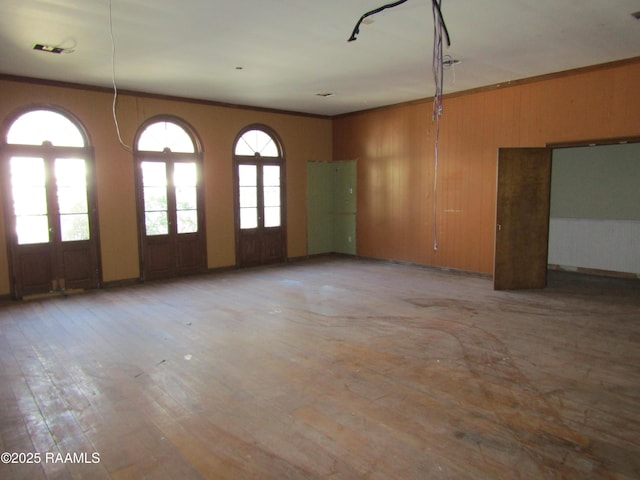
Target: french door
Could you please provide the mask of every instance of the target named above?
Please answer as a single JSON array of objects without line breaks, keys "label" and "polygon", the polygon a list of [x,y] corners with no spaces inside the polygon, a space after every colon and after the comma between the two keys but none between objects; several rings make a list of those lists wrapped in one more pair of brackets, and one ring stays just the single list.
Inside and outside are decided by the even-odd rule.
[{"label": "french door", "polygon": [[286,257],[286,239],[283,218],[283,197],[281,165],[273,163],[253,162],[249,163],[245,161],[237,163],[237,195],[238,199],[237,262],[239,266],[248,266],[280,262],[284,261]]},{"label": "french door", "polygon": [[69,113],[56,108],[45,107],[26,110],[15,118],[6,129],[4,140],[0,145],[1,175],[7,232],[11,294],[15,299],[30,295],[100,287],[101,275],[97,213],[94,182],[93,151],[88,142],[88,136],[78,120]]},{"label": "french door", "polygon": [[244,130],[236,141],[234,153],[235,172],[236,224],[236,261],[238,266],[252,266],[285,261],[287,256],[286,244],[285,181],[284,160],[281,146],[274,133],[262,126],[254,126]]},{"label": "french door", "polygon": [[40,147],[14,147],[6,165],[5,178],[9,180],[10,199],[7,203],[12,209],[8,216],[11,234],[9,240],[13,296],[20,298],[30,295],[73,289],[98,288],[101,282],[96,209],[93,188],[92,162],[84,157],[85,149],[46,146]]},{"label": "french door", "polygon": [[205,272],[207,267],[204,215],[204,200],[202,176],[202,153],[201,144],[194,130],[183,119],[167,116],[160,116],[148,120],[141,128],[136,139],[136,181],[141,268],[142,280],[158,279]]},{"label": "french door", "polygon": [[147,159],[139,162],[139,210],[142,217],[139,222],[141,235],[142,273],[143,279],[159,279],[204,272],[206,268],[206,247],[204,233],[203,203],[200,185],[200,163],[192,159],[180,160]]}]

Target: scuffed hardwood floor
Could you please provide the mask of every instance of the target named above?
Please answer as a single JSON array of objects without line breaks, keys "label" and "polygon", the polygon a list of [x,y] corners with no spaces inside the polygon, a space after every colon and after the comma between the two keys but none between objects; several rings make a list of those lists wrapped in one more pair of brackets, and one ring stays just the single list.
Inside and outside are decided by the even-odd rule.
[{"label": "scuffed hardwood floor", "polygon": [[87,293],[63,298],[5,304],[0,309],[0,452],[40,453],[40,464],[0,463],[0,479],[346,479],[640,479],[640,282],[552,273],[545,291],[494,292],[489,278],[363,260],[326,258],[267,268],[260,268]]}]

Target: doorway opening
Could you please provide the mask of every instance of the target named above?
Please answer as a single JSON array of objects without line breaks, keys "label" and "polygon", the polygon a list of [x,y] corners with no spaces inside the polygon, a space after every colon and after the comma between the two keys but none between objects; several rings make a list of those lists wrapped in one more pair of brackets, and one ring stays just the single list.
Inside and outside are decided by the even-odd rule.
[{"label": "doorway opening", "polygon": [[[498,154],[497,204],[496,215],[496,235],[494,265],[494,289],[499,290],[541,288],[545,288],[549,261],[550,227],[552,229],[551,210],[552,154],[554,150],[571,147],[593,147],[599,145],[630,144],[640,143],[640,138],[630,138],[596,141],[575,142],[570,144],[553,144],[543,148],[499,148]],[[607,270],[593,271],[587,273],[607,274]],[[622,172],[623,176],[632,172]],[[632,173],[639,171],[634,167]],[[636,225],[636,220],[630,219]]]},{"label": "doorway opening", "polygon": [[605,145],[575,146],[554,149],[552,163],[548,268],[555,270],[562,270],[606,276],[639,278],[640,274],[640,163],[640,143],[625,142]]}]

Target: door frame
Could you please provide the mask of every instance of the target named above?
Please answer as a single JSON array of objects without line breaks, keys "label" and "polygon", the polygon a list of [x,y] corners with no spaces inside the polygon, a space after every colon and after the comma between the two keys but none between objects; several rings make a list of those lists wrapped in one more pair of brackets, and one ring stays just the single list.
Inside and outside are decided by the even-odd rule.
[{"label": "door frame", "polygon": [[[135,136],[133,154],[134,152],[134,169],[136,208],[139,260],[139,274],[142,281],[158,279],[172,278],[184,275],[203,273],[207,270],[207,254],[204,179],[204,155],[201,141],[194,128],[181,118],[170,115],[159,115],[147,119],[139,128]],[[143,182],[141,168],[141,164],[146,161],[162,163],[167,166],[183,163],[195,162],[197,170],[197,209],[198,231],[190,234],[169,233],[169,242],[174,255],[178,254],[179,235],[188,235],[194,237],[197,244],[198,251],[201,256],[199,262],[195,267],[187,269],[178,269],[175,264],[167,275],[150,275],[146,268],[148,250],[146,242]],[[189,135],[194,145],[194,153],[171,152],[167,147],[162,151],[142,151],[137,148],[140,137],[147,127],[157,122],[169,122],[178,125]],[[168,176],[167,193],[173,187]],[[168,208],[176,205],[170,202]],[[176,222],[172,222],[175,229]]]},{"label": "door frame", "polygon": [[[101,251],[94,150],[89,134],[80,120],[72,113],[61,107],[35,104],[17,109],[7,116],[2,126],[2,135],[5,140],[9,129],[19,117],[30,112],[40,110],[50,111],[65,117],[78,129],[85,143],[84,147],[55,146],[47,141],[40,145],[17,145],[4,143],[0,144],[0,182],[3,192],[2,199],[4,210],[10,294],[13,299],[21,299],[26,295],[52,293],[56,291],[63,292],[67,289],[82,288],[101,288],[103,284],[103,272],[101,258]],[[69,281],[64,278],[53,278],[49,281],[50,291],[25,292],[16,280],[16,260],[18,244],[16,235],[11,233],[16,230],[15,215],[12,208],[13,198],[11,191],[11,177],[9,163],[10,158],[18,156],[44,158],[46,171],[50,170],[46,163],[53,163],[56,158],[82,158],[86,163],[86,188],[90,239],[81,242],[89,243],[88,247],[91,260],[89,283]],[[65,250],[77,250],[77,242],[64,242],[58,239],[53,239],[47,244],[50,251],[51,264],[50,269],[52,278],[58,275],[64,266],[63,257]],[[54,178],[46,178],[47,196],[52,195],[50,182]],[[51,226],[51,216],[55,214],[49,211],[49,202],[47,198],[48,221]],[[24,245],[25,249],[38,246]],[[54,235],[59,235],[59,231],[54,231]],[[67,243],[70,248],[65,248]],[[58,280],[63,280],[61,285]]]},{"label": "door frame", "polygon": [[[590,146],[609,145],[632,143],[640,143],[640,136],[631,136],[627,137],[618,137],[602,138],[581,140],[561,142],[549,142],[545,144],[544,148],[551,149],[553,156],[553,150],[561,148],[584,147]],[[495,283],[495,264],[496,260],[495,255],[495,248],[494,250],[494,268],[493,277]],[[498,223],[496,218],[495,224],[496,228],[495,235],[497,235],[497,227]],[[551,175],[549,175],[549,189],[550,191]],[[548,264],[545,268],[545,272],[548,272]],[[497,191],[497,176],[496,178],[496,193]],[[496,206],[497,204],[497,195],[496,197]],[[548,242],[548,233],[547,235],[547,244]],[[497,171],[497,164],[496,166],[496,173]]]},{"label": "door frame", "polygon": [[[286,157],[282,141],[276,132],[271,128],[263,124],[252,124],[243,128],[235,138],[232,147],[233,169],[233,187],[234,201],[235,255],[237,267],[254,266],[273,263],[280,263],[286,261],[288,257],[287,234],[288,230],[287,226]],[[251,262],[244,262],[242,255],[242,244],[240,222],[239,187],[239,178],[238,167],[243,164],[257,166],[257,173],[258,179],[262,177],[261,167],[267,165],[276,165],[280,167],[281,226],[271,228],[279,230],[276,234],[280,237],[281,246],[280,255],[267,261],[261,251],[259,261]],[[236,145],[243,135],[252,130],[260,130],[269,135],[277,147],[279,155],[278,157],[262,157],[257,153],[253,156],[241,156],[235,154]],[[260,226],[265,217],[259,214],[258,227],[255,229],[258,243],[262,247],[265,234],[264,229],[269,227]],[[261,208],[260,201],[257,209]]]}]

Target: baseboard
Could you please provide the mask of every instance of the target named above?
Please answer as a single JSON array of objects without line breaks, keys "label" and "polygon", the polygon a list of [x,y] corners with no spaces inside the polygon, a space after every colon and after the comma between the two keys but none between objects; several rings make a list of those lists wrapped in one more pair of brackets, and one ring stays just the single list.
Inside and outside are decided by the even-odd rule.
[{"label": "baseboard", "polygon": [[607,270],[597,269],[582,267],[566,266],[554,264],[549,264],[547,269],[551,270],[569,272],[588,275],[617,278],[628,279],[640,279],[640,274]]},{"label": "baseboard", "polygon": [[489,279],[493,278],[493,275],[481,272],[478,272],[433,265],[422,264],[414,262],[404,261],[389,259],[383,259],[372,257],[366,257],[356,257],[365,260],[386,263],[402,266],[406,266],[425,269],[445,273]]},{"label": "baseboard", "polygon": [[101,287],[106,289],[111,288],[126,287],[136,285],[142,283],[140,278],[130,278],[126,279],[105,282],[102,283]]}]

